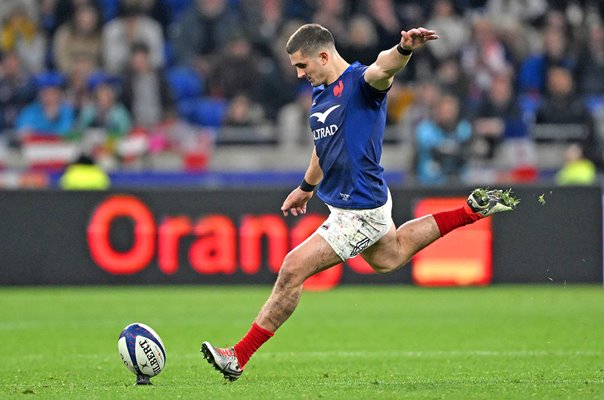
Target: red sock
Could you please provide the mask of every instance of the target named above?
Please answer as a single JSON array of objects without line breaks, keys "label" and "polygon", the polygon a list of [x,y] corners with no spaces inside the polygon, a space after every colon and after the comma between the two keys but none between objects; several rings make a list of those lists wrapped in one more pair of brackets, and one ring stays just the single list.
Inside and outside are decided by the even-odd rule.
[{"label": "red sock", "polygon": [[470,224],[483,217],[480,214],[473,212],[466,203],[463,207],[433,214],[433,216],[439,228],[441,236],[445,235],[456,228]]},{"label": "red sock", "polygon": [[261,327],[254,322],[248,332],[234,347],[235,353],[242,369],[256,350],[275,334]]}]

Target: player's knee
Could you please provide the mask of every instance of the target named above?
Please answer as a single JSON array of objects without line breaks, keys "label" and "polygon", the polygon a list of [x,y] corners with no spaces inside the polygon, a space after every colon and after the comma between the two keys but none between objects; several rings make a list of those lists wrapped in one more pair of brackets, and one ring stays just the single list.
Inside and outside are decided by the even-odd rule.
[{"label": "player's knee", "polygon": [[300,260],[294,255],[291,253],[285,257],[278,275],[278,284],[286,287],[289,286],[294,286],[301,285],[305,279],[305,275]]},{"label": "player's knee", "polygon": [[385,265],[381,264],[379,265],[374,265],[373,268],[375,272],[381,274],[385,274],[390,272],[396,269],[395,267],[389,265]]},{"label": "player's knee", "polygon": [[393,260],[381,260],[380,262],[374,263],[370,263],[371,266],[377,274],[378,273],[383,274],[391,272],[396,270],[400,268],[403,265],[405,265],[398,260],[391,259]]}]

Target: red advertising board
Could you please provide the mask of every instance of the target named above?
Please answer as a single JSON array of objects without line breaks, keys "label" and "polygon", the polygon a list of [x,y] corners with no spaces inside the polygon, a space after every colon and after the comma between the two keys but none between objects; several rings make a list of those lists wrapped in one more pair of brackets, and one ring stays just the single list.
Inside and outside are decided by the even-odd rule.
[{"label": "red advertising board", "polygon": [[[325,220],[326,216],[318,214],[308,214],[300,217],[295,226],[290,230],[280,214],[243,215],[239,227],[226,215],[212,214],[201,217],[195,221],[186,216],[165,216],[157,227],[151,209],[140,199],[131,195],[113,195],[105,199],[93,211],[87,229],[87,242],[91,257],[97,266],[112,275],[134,275],[148,267],[156,255],[159,269],[163,274],[170,275],[177,273],[180,267],[179,252],[181,239],[189,235],[195,238],[188,250],[187,264],[196,272],[203,275],[221,274],[230,275],[239,271],[251,275],[258,273],[265,259],[270,272],[277,273],[287,252],[308,238]],[[119,218],[129,219],[133,225],[133,242],[129,249],[118,251],[111,243],[111,225]],[[343,264],[339,264],[308,279],[304,287],[311,290],[325,290],[339,285],[343,272]],[[373,273],[372,268],[359,256],[346,262],[352,270],[362,274]],[[267,242],[267,255],[262,254],[263,240]]]}]

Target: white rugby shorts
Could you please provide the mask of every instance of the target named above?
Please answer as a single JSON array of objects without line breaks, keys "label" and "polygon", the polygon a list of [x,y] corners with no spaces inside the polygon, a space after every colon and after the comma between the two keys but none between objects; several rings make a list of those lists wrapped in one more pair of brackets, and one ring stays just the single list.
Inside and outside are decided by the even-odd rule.
[{"label": "white rugby shorts", "polygon": [[339,257],[344,261],[357,255],[376,242],[387,233],[393,223],[391,215],[392,209],[392,200],[389,192],[387,201],[384,205],[374,209],[344,209],[335,207],[328,205],[330,210],[330,214],[326,221],[317,229],[317,233],[325,239]]}]

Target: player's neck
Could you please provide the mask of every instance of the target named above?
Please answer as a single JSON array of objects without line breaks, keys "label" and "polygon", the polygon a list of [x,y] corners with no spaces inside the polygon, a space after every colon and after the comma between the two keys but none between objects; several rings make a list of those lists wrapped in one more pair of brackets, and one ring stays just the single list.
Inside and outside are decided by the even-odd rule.
[{"label": "player's neck", "polygon": [[340,55],[336,53],[335,58],[334,56],[332,67],[330,73],[329,73],[326,81],[326,85],[329,85],[337,80],[346,70],[350,65],[347,61],[343,59]]}]

